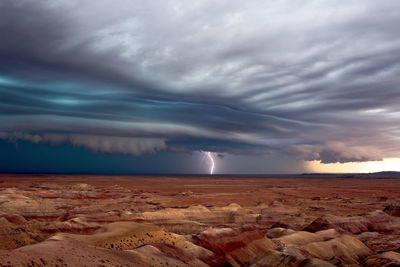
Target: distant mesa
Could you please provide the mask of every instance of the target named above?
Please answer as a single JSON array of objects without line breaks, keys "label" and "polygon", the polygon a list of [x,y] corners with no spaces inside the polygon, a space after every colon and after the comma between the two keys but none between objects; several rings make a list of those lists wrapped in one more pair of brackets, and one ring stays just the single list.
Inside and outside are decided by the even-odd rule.
[{"label": "distant mesa", "polygon": [[309,176],[315,177],[320,176],[328,176],[332,178],[400,178],[400,172],[394,171],[381,171],[383,172],[365,173],[302,173],[301,175],[302,177]]}]

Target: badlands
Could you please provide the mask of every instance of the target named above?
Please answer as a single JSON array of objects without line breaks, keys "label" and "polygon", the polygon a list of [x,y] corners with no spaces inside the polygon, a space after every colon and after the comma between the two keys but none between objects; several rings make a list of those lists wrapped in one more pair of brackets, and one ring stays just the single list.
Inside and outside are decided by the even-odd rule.
[{"label": "badlands", "polygon": [[198,176],[188,177],[54,175],[5,175],[0,175],[0,266],[215,266],[400,266],[400,179],[357,177],[350,178],[330,176],[264,177]]}]

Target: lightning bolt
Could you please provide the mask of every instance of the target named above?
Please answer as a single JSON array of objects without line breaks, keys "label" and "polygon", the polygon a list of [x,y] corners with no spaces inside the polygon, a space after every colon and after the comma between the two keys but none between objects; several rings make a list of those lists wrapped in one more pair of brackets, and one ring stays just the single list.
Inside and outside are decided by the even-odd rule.
[{"label": "lightning bolt", "polygon": [[206,154],[210,160],[211,162],[210,175],[213,175],[214,167],[215,165],[214,160],[211,154],[211,152],[206,152]]}]

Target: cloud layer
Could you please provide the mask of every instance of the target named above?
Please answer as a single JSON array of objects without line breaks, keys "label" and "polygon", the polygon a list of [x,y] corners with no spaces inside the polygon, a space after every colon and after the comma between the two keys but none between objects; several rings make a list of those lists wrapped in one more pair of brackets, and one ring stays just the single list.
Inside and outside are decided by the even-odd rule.
[{"label": "cloud layer", "polygon": [[400,157],[400,63],[400,36],[398,32],[400,2],[393,0],[336,3],[329,1],[248,1],[161,1],[90,1],[76,0],[64,1],[2,0],[0,4],[0,30],[4,37],[0,41],[0,138],[7,140],[24,140],[36,143],[51,143],[48,138],[56,136],[74,146],[83,146],[97,152],[139,155],[166,149],[173,151],[214,151],[219,153],[288,155],[303,160],[320,160],[325,163],[376,160],[386,157]]},{"label": "cloud layer", "polygon": [[10,142],[26,141],[38,144],[42,143],[43,144],[58,145],[67,143],[68,144],[77,147],[84,147],[94,152],[127,154],[137,156],[146,153],[153,153],[165,149],[165,140],[157,138],[131,138],[123,137],[101,136],[92,135],[72,134],[47,134],[41,135],[37,134],[33,135],[28,133],[16,132],[0,132],[0,139],[6,140]]}]

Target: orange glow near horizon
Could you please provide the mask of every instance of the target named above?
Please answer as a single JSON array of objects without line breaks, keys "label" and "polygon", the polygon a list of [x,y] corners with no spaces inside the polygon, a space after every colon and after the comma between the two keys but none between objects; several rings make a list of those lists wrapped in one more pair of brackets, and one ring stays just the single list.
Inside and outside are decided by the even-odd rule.
[{"label": "orange glow near horizon", "polygon": [[381,161],[356,162],[342,163],[332,163],[324,164],[319,161],[307,161],[305,167],[308,172],[319,173],[368,173],[386,171],[400,171],[400,158],[385,158]]}]

